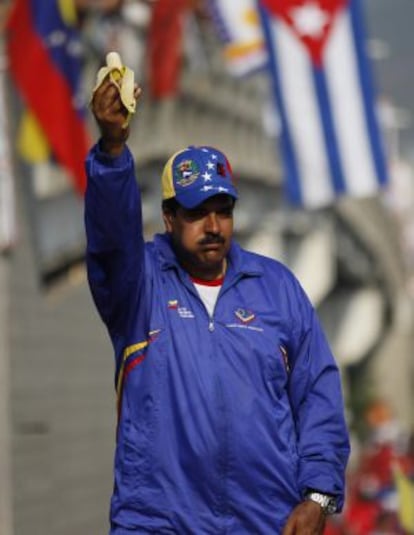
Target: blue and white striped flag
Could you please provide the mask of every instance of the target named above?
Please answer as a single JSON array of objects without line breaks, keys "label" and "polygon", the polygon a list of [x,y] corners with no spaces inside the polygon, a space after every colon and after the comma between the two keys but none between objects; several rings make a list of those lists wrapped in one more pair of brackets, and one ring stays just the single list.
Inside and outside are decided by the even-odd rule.
[{"label": "blue and white striped flag", "polygon": [[365,48],[366,44],[361,5],[361,0],[258,0],[259,8],[269,56],[275,97],[282,125],[281,142],[288,198],[295,204],[311,208],[326,206],[342,195],[362,197],[375,195],[387,181],[387,171],[380,133],[375,112],[376,103],[369,63]]}]

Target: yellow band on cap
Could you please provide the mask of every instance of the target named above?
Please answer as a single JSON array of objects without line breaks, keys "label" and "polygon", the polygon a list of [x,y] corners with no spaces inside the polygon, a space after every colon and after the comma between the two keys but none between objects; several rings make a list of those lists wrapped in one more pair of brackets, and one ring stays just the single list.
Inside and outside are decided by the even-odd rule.
[{"label": "yellow band on cap", "polygon": [[161,183],[162,191],[162,199],[164,200],[169,199],[175,197],[176,194],[173,183],[173,173],[172,164],[177,155],[183,152],[183,150],[179,150],[172,155],[168,160],[164,167],[162,175]]}]

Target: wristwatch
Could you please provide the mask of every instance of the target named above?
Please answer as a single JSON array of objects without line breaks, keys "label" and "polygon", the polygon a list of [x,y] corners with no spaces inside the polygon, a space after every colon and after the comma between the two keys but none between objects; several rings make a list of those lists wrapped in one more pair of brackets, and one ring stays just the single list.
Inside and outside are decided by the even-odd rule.
[{"label": "wristwatch", "polygon": [[329,495],[316,491],[310,491],[305,495],[305,499],[312,501],[319,504],[323,510],[326,515],[330,515],[335,513],[337,509],[337,505],[336,500],[333,496]]}]

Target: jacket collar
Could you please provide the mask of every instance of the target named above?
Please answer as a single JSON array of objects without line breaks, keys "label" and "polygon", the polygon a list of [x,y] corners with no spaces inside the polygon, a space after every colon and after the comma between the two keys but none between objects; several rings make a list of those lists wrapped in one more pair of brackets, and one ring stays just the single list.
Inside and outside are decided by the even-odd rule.
[{"label": "jacket collar", "polygon": [[[232,240],[228,258],[228,275],[231,275],[231,278],[241,276],[260,276],[264,273],[258,256],[251,254],[245,250],[236,242]],[[179,264],[172,246],[171,240],[167,233],[162,234],[156,234],[154,237],[154,246],[160,261],[161,269],[166,270],[171,268],[182,269]]]}]

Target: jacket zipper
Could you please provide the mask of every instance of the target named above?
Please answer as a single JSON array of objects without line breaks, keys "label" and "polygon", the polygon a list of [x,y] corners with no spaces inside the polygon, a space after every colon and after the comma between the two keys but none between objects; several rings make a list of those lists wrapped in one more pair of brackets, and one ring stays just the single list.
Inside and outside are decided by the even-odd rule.
[{"label": "jacket zipper", "polygon": [[[214,310],[212,315],[210,315],[205,304],[204,303],[195,287],[193,284],[188,284],[186,280],[181,279],[184,284],[192,294],[201,304],[205,311],[208,318],[208,331],[212,333],[215,329]],[[217,302],[217,300],[214,308],[215,309]]]}]

